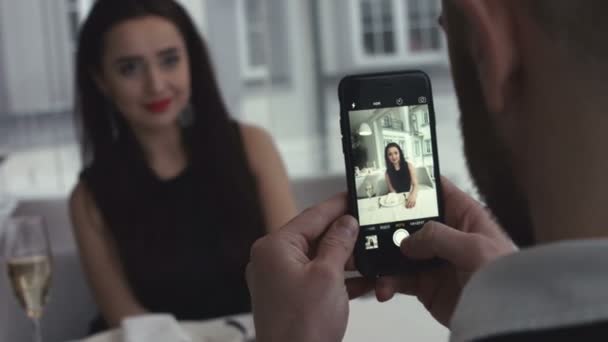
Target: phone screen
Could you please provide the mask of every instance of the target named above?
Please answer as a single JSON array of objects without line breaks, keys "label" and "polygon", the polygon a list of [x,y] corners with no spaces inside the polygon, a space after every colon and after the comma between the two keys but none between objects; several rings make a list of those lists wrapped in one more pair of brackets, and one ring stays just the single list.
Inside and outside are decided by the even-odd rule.
[{"label": "phone screen", "polygon": [[345,141],[344,152],[349,154],[347,162],[351,207],[361,226],[358,248],[360,254],[369,259],[381,269],[382,259],[400,257],[399,248],[403,240],[420,229],[427,221],[441,218],[438,159],[436,150],[435,119],[430,89],[424,87],[392,89],[388,91],[375,91],[371,85],[367,91],[359,91],[343,100],[348,108],[347,132],[343,128],[343,136],[348,135]]}]

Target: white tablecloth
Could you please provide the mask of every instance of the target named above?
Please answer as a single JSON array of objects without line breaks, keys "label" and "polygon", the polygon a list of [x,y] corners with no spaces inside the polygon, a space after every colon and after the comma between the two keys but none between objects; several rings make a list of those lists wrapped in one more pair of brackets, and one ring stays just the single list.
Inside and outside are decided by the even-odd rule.
[{"label": "white tablecloth", "polygon": [[[192,338],[192,342],[241,342],[253,340],[254,335],[254,330],[253,319],[251,315],[244,315],[201,322],[179,322],[180,327]],[[121,329],[117,329],[98,334],[77,342],[124,342]],[[236,322],[241,327],[245,329],[244,333],[231,322]]]},{"label": "white tablecloth", "polygon": [[371,225],[398,221],[402,221],[434,217],[438,216],[436,189],[423,189],[418,192],[416,206],[410,209],[406,208],[404,204],[391,207],[379,206],[379,199],[382,197],[374,197],[367,199],[362,199],[358,200],[359,214],[360,225]]}]

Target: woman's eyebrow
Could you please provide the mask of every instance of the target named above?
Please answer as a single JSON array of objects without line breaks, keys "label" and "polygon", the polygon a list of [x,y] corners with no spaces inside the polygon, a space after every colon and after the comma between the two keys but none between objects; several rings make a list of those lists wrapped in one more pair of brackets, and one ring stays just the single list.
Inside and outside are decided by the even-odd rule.
[{"label": "woman's eyebrow", "polygon": [[133,62],[137,62],[142,60],[144,59],[140,56],[134,55],[130,56],[122,56],[115,59],[114,64],[118,64],[116,65]]},{"label": "woman's eyebrow", "polygon": [[178,49],[175,47],[170,47],[159,51],[157,54],[159,56],[163,56],[176,54],[178,53]]}]

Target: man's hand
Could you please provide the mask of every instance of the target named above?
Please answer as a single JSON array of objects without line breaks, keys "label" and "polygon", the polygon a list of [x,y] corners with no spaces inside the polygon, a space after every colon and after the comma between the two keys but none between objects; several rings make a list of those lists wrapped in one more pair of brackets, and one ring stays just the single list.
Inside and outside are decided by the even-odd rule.
[{"label": "man's hand", "polygon": [[252,248],[250,262],[247,268],[247,281],[251,293],[257,340],[262,342],[281,341],[321,341],[334,342],[341,341],[345,333],[349,311],[347,291],[344,280],[344,269],[352,253],[358,233],[358,224],[354,218],[346,216],[346,195],[340,195],[302,213],[280,230],[257,241]]},{"label": "man's hand", "polygon": [[462,289],[472,274],[486,264],[501,256],[514,252],[516,248],[510,239],[506,237],[485,208],[472,198],[457,188],[444,177],[442,181],[445,209],[445,217],[447,226],[436,222],[427,223],[421,230],[402,242],[401,251],[408,257],[421,260],[438,257],[448,262],[447,264],[432,270],[413,275],[381,278],[376,282],[376,295],[379,301],[388,301],[397,292],[416,296],[439,322],[447,326],[457,303]]}]

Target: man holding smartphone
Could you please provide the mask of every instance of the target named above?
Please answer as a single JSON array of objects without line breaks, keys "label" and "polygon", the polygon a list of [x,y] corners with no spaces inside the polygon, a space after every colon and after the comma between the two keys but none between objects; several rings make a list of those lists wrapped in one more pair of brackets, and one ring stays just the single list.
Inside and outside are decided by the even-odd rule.
[{"label": "man holding smartphone", "polygon": [[[460,105],[465,149],[471,173],[491,213],[447,181],[443,180],[446,224],[430,223],[402,243],[401,250],[406,256],[419,259],[439,257],[448,262],[440,268],[408,276],[343,282],[344,269],[352,266],[350,258],[357,235],[358,223],[346,215],[346,197],[337,196],[303,213],[278,232],[255,243],[247,273],[259,341],[341,341],[348,317],[348,299],[374,288],[379,301],[389,300],[396,292],[416,295],[437,320],[452,329],[452,341],[540,341],[558,339],[598,340],[597,336],[608,335],[608,274],[604,263],[608,258],[608,211],[606,205],[608,162],[604,148],[608,143],[605,87],[608,82],[608,49],[604,41],[608,28],[606,0],[444,0],[443,24],[446,30],[455,85]],[[520,247],[532,247],[519,252],[494,222],[493,217]]]}]

